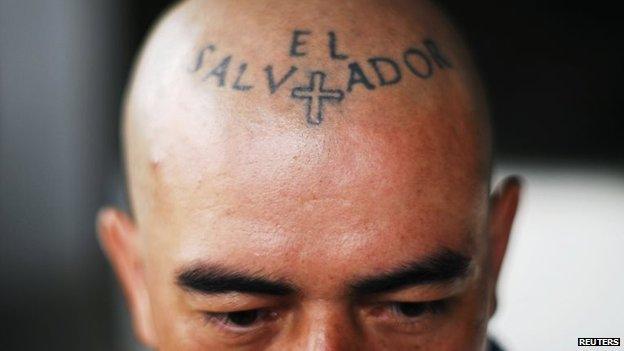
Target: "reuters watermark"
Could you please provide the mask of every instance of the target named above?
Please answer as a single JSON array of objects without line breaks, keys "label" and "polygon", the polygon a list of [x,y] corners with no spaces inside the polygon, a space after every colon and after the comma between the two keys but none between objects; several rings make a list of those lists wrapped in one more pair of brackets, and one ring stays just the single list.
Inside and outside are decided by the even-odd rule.
[{"label": "reuters watermark", "polygon": [[621,342],[620,338],[578,338],[578,346],[592,346],[594,347],[598,346],[602,347],[615,346],[621,346]]}]

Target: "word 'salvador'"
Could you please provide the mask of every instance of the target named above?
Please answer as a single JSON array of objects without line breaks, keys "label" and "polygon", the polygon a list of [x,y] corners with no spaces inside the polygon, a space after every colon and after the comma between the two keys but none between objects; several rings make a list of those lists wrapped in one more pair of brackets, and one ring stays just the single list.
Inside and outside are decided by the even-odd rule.
[{"label": "word 'salvador'", "polygon": [[[351,60],[349,54],[338,49],[338,37],[334,31],[327,32],[328,56],[330,60],[343,64],[348,73],[348,80],[342,83],[333,81],[326,71],[318,67],[302,69],[296,65],[297,60],[307,55],[307,43],[312,30],[293,30],[287,54],[293,61],[290,67],[275,68],[273,64],[267,64],[262,67],[264,82],[252,78],[257,76],[250,72],[260,68],[242,60],[234,60],[233,55],[225,54],[208,64],[208,56],[213,57],[219,52],[215,44],[206,45],[197,55],[194,65],[190,70],[192,74],[203,70],[202,79],[217,86],[241,92],[246,92],[265,87],[267,95],[272,96],[283,90],[289,91],[288,96],[296,101],[305,102],[304,110],[307,123],[311,125],[320,125],[325,118],[325,103],[340,104],[345,98],[347,93],[352,93],[358,90],[369,91],[398,84],[404,79],[413,78],[424,80],[431,78],[437,69],[448,69],[453,67],[447,56],[442,53],[436,43],[431,39],[424,39],[420,45],[410,46],[405,49],[400,57],[381,56],[373,56],[362,62]],[[308,85],[294,84],[294,80],[301,81],[302,75],[306,80]],[[338,86],[338,88],[329,88],[325,85]]]}]

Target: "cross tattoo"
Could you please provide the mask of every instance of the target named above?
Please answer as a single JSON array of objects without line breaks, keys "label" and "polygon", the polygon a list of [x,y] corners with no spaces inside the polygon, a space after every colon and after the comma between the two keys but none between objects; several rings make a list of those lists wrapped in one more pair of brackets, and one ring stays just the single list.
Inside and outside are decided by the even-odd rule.
[{"label": "cross tattoo", "polygon": [[306,116],[308,124],[320,125],[324,118],[323,112],[324,102],[341,102],[344,97],[343,91],[339,89],[326,89],[324,85],[326,74],[320,71],[313,71],[310,76],[310,81],[308,86],[295,87],[292,91],[292,96],[293,98],[305,100],[306,104]]}]

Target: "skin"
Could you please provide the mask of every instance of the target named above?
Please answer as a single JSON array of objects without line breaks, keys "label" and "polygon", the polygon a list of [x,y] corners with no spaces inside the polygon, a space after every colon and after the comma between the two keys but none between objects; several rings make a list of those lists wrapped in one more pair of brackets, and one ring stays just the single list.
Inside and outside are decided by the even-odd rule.
[{"label": "skin", "polygon": [[[99,239],[124,289],[138,338],[149,348],[168,350],[484,350],[487,324],[495,309],[495,288],[517,205],[520,187],[517,178],[509,178],[490,191],[490,141],[487,106],[481,85],[459,36],[441,12],[426,1],[242,1],[186,1],[174,6],[155,27],[140,56],[126,98],[123,128],[124,151],[133,216],[105,207],[98,216]],[[398,55],[411,45],[432,36],[453,62],[453,69],[439,70],[428,81],[405,77],[400,84],[368,91],[358,84],[341,104],[328,107],[322,125],[306,124],[302,102],[289,98],[291,87],[307,83],[305,71],[322,68],[328,75],[328,85],[344,87],[349,77],[345,62],[329,58],[326,31],[338,32],[340,51],[361,62],[376,54]],[[419,284],[365,297],[355,297],[348,291],[352,282],[426,258],[443,249],[455,250],[470,259],[470,270],[463,279],[433,284]],[[233,292],[206,294],[183,288],[175,279],[182,269],[195,266],[217,265],[232,270],[289,282],[298,292],[284,296]],[[202,78],[228,53],[234,61],[250,63],[246,81],[257,86],[243,93],[223,86]],[[266,93],[262,68],[271,63],[282,76],[293,63],[302,69],[285,87],[274,94]],[[426,312],[413,317],[396,310],[397,303],[421,304],[439,300],[451,301],[443,313]],[[288,55],[295,28],[309,28],[303,58]],[[232,321],[232,312],[262,310],[258,320],[242,328]],[[219,49],[205,56],[195,71],[199,52],[213,42]]]}]

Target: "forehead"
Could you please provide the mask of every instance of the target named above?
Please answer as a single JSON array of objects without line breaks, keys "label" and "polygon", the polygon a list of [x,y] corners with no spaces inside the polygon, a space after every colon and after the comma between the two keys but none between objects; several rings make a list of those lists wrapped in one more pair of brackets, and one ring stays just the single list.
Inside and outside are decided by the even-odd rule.
[{"label": "forehead", "polygon": [[349,265],[364,261],[375,266],[414,259],[440,246],[463,250],[472,245],[475,234],[479,232],[485,209],[485,186],[475,170],[467,165],[459,146],[449,141],[453,128],[438,127],[433,134],[423,122],[433,117],[423,116],[418,123],[375,125],[366,124],[334,125],[324,129],[272,129],[235,125],[216,131],[201,126],[196,119],[181,119],[153,149],[149,168],[152,181],[150,201],[155,204],[145,223],[146,229],[159,238],[158,252],[166,252],[179,264],[208,258],[233,264],[262,265],[261,257],[269,260],[273,269],[292,267],[294,261],[304,265],[325,262]]}]

